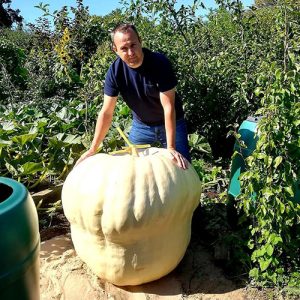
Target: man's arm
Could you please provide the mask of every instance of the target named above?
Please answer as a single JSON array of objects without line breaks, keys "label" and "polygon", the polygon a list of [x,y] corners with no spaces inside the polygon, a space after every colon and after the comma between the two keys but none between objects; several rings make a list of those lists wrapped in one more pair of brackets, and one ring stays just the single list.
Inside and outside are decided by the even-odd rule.
[{"label": "man's arm", "polygon": [[175,101],[175,88],[172,89],[164,92],[160,92],[160,97],[161,103],[163,107],[164,113],[165,125],[166,133],[167,147],[173,157],[173,159],[180,168],[186,169],[188,166],[187,160],[178,152],[176,150],[176,124]]},{"label": "man's arm", "polygon": [[79,159],[76,163],[76,165],[88,157],[93,155],[96,153],[99,146],[104,139],[110,127],[112,121],[114,110],[116,105],[117,97],[113,97],[105,95],[104,94],[104,98],[103,105],[100,111],[98,116],[93,140],[90,149],[83,153]]}]

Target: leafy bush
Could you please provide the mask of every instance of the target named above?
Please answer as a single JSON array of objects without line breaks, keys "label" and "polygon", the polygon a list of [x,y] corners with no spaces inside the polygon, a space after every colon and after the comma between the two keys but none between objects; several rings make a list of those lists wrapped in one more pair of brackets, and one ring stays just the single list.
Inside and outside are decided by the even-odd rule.
[{"label": "leafy bush", "polygon": [[85,132],[82,124],[84,112],[82,103],[76,103],[68,104],[67,108],[63,106],[67,103],[61,99],[60,105],[54,105],[50,102],[39,105],[31,103],[19,105],[18,108],[6,106],[0,108],[1,115],[0,136],[0,171],[3,176],[11,177],[22,182],[32,189],[51,175],[57,179],[62,178],[73,163],[77,153],[83,149],[84,141],[84,137],[80,136]]},{"label": "leafy bush", "polygon": [[300,170],[299,158],[300,154],[300,123],[299,119],[300,111],[300,68],[299,59],[296,55],[300,49],[298,43],[300,36],[300,25],[297,19],[298,13],[295,6],[282,2],[278,10],[278,16],[277,31],[283,36],[281,49],[283,59],[281,64],[266,65],[267,72],[262,73],[258,80],[258,85],[255,91],[257,95],[261,97],[261,107],[256,113],[263,116],[258,125],[258,130],[257,134],[259,138],[256,148],[252,155],[246,159],[248,170],[241,175],[242,192],[239,198],[239,206],[253,221],[249,228],[251,235],[248,245],[252,252],[251,259],[253,263],[253,267],[250,272],[250,276],[257,282],[263,285],[275,284],[281,286],[288,284],[292,286],[299,286],[300,282],[299,268],[300,264],[300,224],[299,220],[300,206],[299,186]]},{"label": "leafy bush", "polygon": [[265,284],[269,283],[282,284],[289,282],[294,285],[299,284],[299,278],[295,277],[299,271],[300,227],[299,223],[300,199],[296,199],[296,189],[300,176],[299,159],[300,155],[299,138],[300,134],[299,121],[300,110],[299,99],[299,93],[300,65],[296,65],[296,69],[284,73],[279,68],[270,76],[262,89],[256,91],[263,94],[262,107],[258,112],[264,116],[258,125],[258,134],[259,138],[256,149],[252,155],[247,159],[248,169],[241,177],[242,185],[242,194],[240,198],[240,205],[247,215],[254,219],[254,223],[250,227],[252,237],[249,242],[249,246],[253,251],[251,259],[256,264],[249,274],[255,279]]},{"label": "leafy bush", "polygon": [[28,73],[24,66],[25,58],[25,54],[23,50],[15,45],[7,39],[0,37],[0,100],[0,104],[6,103],[8,101],[14,101],[13,97],[15,89],[24,89],[26,85],[26,81]]}]

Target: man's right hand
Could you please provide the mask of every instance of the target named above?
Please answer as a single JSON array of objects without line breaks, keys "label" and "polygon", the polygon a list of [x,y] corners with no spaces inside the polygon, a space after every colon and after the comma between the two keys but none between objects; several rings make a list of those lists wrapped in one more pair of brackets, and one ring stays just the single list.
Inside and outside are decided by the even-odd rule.
[{"label": "man's right hand", "polygon": [[96,152],[96,151],[92,149],[87,150],[89,151],[84,152],[81,156],[77,161],[75,165],[76,166],[81,162],[87,158],[97,153]]}]

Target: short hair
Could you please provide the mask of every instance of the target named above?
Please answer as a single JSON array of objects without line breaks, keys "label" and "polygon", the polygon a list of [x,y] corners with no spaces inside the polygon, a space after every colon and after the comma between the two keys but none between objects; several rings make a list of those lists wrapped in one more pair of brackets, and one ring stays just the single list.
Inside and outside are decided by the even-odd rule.
[{"label": "short hair", "polygon": [[124,33],[131,29],[132,30],[135,32],[140,42],[140,37],[138,32],[136,28],[133,24],[127,23],[122,23],[120,24],[119,24],[111,31],[110,36],[111,34],[111,38],[112,48],[114,45],[114,37],[117,32],[121,32]]}]

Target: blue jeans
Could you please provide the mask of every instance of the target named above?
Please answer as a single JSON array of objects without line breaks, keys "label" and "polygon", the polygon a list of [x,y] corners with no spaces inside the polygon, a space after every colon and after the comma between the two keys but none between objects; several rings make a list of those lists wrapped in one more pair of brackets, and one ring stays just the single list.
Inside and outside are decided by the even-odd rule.
[{"label": "blue jeans", "polygon": [[[164,125],[152,126],[147,125],[138,120],[133,119],[132,126],[129,135],[129,140],[134,144],[147,144],[160,143],[162,147],[167,148],[166,133]],[[183,117],[176,121],[176,150],[184,156],[187,160],[191,162],[191,159],[189,151],[188,139],[186,123]]]}]

